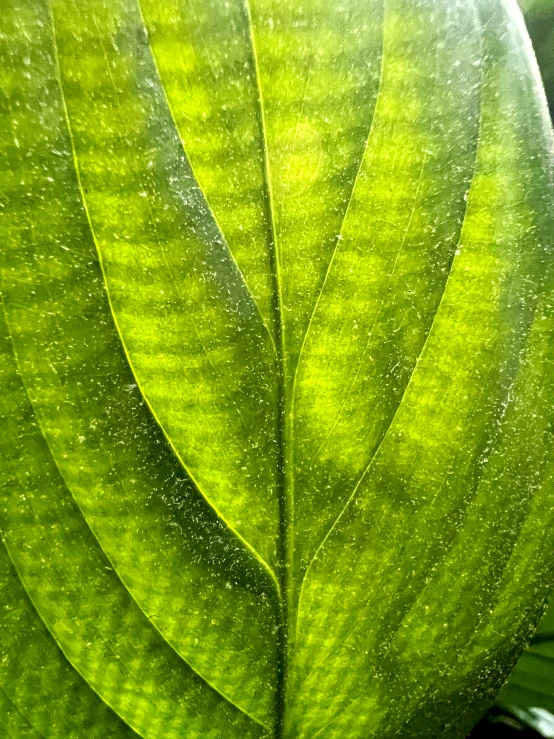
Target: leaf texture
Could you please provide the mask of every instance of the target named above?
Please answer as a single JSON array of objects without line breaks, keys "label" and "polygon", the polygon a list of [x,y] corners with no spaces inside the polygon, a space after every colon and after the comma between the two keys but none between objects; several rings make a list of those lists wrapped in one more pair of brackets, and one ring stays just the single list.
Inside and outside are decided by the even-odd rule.
[{"label": "leaf texture", "polygon": [[8,737],[86,737],[315,739],[464,736],[494,697],[537,618],[552,583],[552,315],[552,135],[540,80],[518,9],[509,0],[278,0],[82,0],[7,0],[0,18],[2,315],[1,549],[0,724]]}]

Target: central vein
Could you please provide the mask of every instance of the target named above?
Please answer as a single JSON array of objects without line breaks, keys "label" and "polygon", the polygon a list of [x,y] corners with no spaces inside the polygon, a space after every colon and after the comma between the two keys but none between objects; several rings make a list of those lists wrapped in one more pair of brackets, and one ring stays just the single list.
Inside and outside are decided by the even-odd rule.
[{"label": "central vein", "polygon": [[266,187],[265,198],[266,216],[269,226],[270,255],[273,287],[273,303],[278,387],[276,427],[277,459],[277,492],[279,503],[279,579],[281,595],[280,603],[276,703],[275,739],[282,739],[284,735],[287,681],[290,645],[292,554],[293,550],[292,529],[292,481],[290,451],[291,414],[289,406],[287,354],[284,320],[282,275],[280,255],[274,213],[271,175],[265,119],[264,102],[252,18],[248,0],[244,0],[249,28],[254,70],[257,84],[259,104],[259,120],[263,145],[264,171]]}]

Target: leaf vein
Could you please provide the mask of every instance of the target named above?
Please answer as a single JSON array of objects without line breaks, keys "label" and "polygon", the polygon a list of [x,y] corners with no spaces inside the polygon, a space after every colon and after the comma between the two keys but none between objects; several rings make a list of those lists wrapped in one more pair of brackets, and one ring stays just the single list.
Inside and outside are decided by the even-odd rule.
[{"label": "leaf vein", "polygon": [[39,608],[30,594],[28,590],[23,577],[20,572],[11,553],[8,544],[2,536],[2,542],[9,559],[25,593],[33,609],[49,634],[56,645],[60,650],[67,662],[71,667],[83,680],[90,689],[98,696],[101,701],[107,705],[117,714],[121,721],[134,731],[137,731],[119,713],[116,709],[104,700],[104,699],[79,669],[74,665],[44,618]]},{"label": "leaf vein", "polygon": [[392,269],[376,316],[367,337],[365,345],[359,360],[358,359],[357,367],[340,407],[335,419],[330,428],[327,434],[319,446],[309,466],[316,461],[321,451],[324,447],[331,436],[341,417],[358,379],[374,332],[379,320],[388,293],[395,274],[399,258],[404,249],[407,238],[409,234],[413,218],[419,197],[427,155],[424,152],[420,173],[412,207],[402,241],[396,253]]},{"label": "leaf vein", "polygon": [[266,187],[266,203],[271,231],[272,252],[273,306],[274,311],[277,343],[278,397],[276,439],[279,454],[278,465],[277,491],[279,508],[279,537],[281,614],[279,649],[278,656],[278,679],[276,699],[277,709],[275,732],[280,737],[282,733],[285,708],[285,697],[288,663],[289,602],[291,593],[290,582],[291,570],[289,563],[293,548],[291,523],[293,515],[292,482],[292,469],[287,441],[288,413],[286,350],[281,268],[274,207],[269,153],[267,137],[265,108],[250,1],[244,0],[244,6],[250,39],[252,58],[258,95],[258,110],[264,156],[264,175]]},{"label": "leaf vein", "polygon": [[[370,145],[375,125],[378,105],[382,92],[384,73],[384,53],[382,53],[377,95],[375,101],[370,125],[367,137],[352,186],[347,205],[344,211],[339,230],[339,232],[335,238],[335,243],[332,255],[330,260],[322,283],[317,295],[301,344],[295,370],[292,387],[292,406],[294,409],[294,403],[296,383],[297,376],[302,356],[307,340],[308,335],[312,327],[314,318],[327,282],[333,267],[342,237],[343,228],[353,201],[354,194],[359,180],[365,158]],[[383,16],[383,28],[385,20]]]},{"label": "leaf vein", "polygon": [[[264,728],[268,728],[236,704],[207,680],[198,670],[193,667],[164,635],[153,620],[149,617],[121,577],[114,563],[101,544],[95,532],[81,508],[59,467],[44,431],[39,417],[36,412],[23,376],[19,371],[19,376],[36,419],[38,429],[46,445],[50,457],[65,487],[71,496],[79,510],[87,527],[105,558],[109,562],[116,577],[133,602],[163,640],[204,684],[218,694],[226,701],[250,719]],[[34,608],[63,654],[73,667],[90,686],[93,691],[98,694],[96,690],[72,662],[42,616],[38,607],[30,595],[26,587],[10,552],[6,542],[3,538],[4,545],[26,593]],[[1,298],[2,308],[10,336],[10,340],[13,347],[13,340],[5,307],[3,294]],[[19,361],[14,347],[13,356],[18,366]],[[116,709],[110,704],[111,708],[119,715]],[[145,694],[148,700],[155,705],[149,697]],[[114,652],[110,645],[110,650]]]},{"label": "leaf vein", "polygon": [[[43,737],[47,739],[43,733],[39,731],[30,719],[24,714],[13,700],[8,694],[3,685],[0,684],[0,690],[4,695],[10,704],[29,726],[31,726],[38,736]],[[11,731],[8,726],[2,727],[7,730],[9,737],[12,737],[12,739],[18,739]]]},{"label": "leaf vein", "polygon": [[113,306],[107,284],[106,272],[82,183],[79,164],[68,109],[63,88],[56,38],[56,33],[53,12],[51,11],[53,38],[57,80],[60,92],[66,125],[71,146],[73,163],[81,202],[85,213],[88,226],[96,251],[112,320],[118,336],[120,344],[130,371],[149,411],[180,464],[202,497],[212,509],[221,521],[237,538],[262,566],[274,583],[279,594],[280,587],[272,568],[255,549],[252,545],[243,538],[226,519],[204,492],[181,457],[172,441],[154,410],[143,389],[135,371],[122,334]]},{"label": "leaf vein", "polygon": [[[304,586],[308,573],[313,564],[316,560],[322,548],[351,504],[363,480],[372,466],[389,433],[402,406],[405,397],[417,372],[419,365],[429,343],[431,337],[453,273],[454,266],[456,262],[456,249],[455,249],[450,263],[447,277],[445,281],[441,295],[434,313],[425,339],[416,359],[408,380],[399,400],[395,411],[379,443],[367,463],[345,504],[314,553],[303,575],[299,596],[299,610]],[[480,115],[475,147],[475,153],[472,171],[467,190],[468,194],[475,176],[482,124],[482,119]],[[469,204],[469,195],[465,203],[464,212],[460,227],[460,236],[458,242],[459,246],[467,217]],[[483,79],[481,75],[480,91],[482,96]]]},{"label": "leaf vein", "polygon": [[269,338],[275,354],[277,354],[277,350],[272,332],[267,324],[257,301],[249,287],[246,278],[237,261],[220,225],[216,215],[211,205],[207,194],[200,184],[200,180],[196,174],[192,161],[187,152],[184,138],[181,134],[173,108],[157,61],[156,56],[149,37],[147,25],[142,8],[141,0],[136,0],[138,10],[148,42],[148,46],[151,58],[167,108],[172,120],[176,135],[180,142],[189,166],[197,188],[201,194],[216,227],[221,240],[225,245],[232,261],[244,285],[249,297],[254,305],[260,319]]}]

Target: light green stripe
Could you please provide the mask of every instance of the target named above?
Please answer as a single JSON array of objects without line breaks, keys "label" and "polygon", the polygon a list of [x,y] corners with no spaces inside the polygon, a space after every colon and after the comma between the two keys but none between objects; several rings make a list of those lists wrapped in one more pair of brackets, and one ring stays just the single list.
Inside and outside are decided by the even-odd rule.
[{"label": "light green stripe", "polygon": [[381,69],[382,23],[382,0],[335,2],[331,0],[310,0],[300,3],[287,0],[250,0],[250,5],[264,106],[268,156],[274,207],[273,213],[282,279],[284,326],[288,371],[290,382],[304,333],[334,248],[371,125]]}]

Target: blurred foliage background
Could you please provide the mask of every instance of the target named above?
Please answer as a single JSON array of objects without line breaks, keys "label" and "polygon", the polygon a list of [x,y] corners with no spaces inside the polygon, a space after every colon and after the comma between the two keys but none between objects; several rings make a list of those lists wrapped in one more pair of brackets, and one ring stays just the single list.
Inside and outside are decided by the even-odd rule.
[{"label": "blurred foliage background", "polygon": [[[554,738],[554,600],[546,613],[535,635],[500,694],[495,705],[488,714],[471,733],[471,739],[510,739],[527,739],[545,737]],[[542,76],[551,115],[554,120],[554,0],[519,0],[533,44]]]},{"label": "blurred foliage background", "polygon": [[551,114],[554,115],[554,0],[521,0],[520,4],[524,13],[527,26],[532,40],[544,83]]}]

